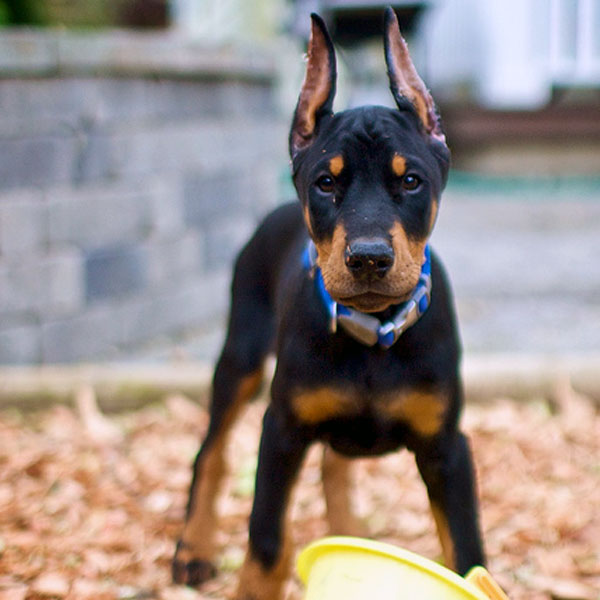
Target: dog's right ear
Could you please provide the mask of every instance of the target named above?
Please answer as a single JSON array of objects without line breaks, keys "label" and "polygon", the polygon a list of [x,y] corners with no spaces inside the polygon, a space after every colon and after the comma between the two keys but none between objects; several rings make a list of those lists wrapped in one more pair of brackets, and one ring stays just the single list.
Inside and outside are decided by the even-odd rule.
[{"label": "dog's right ear", "polygon": [[289,140],[290,155],[293,159],[298,152],[308,147],[314,139],[321,118],[327,114],[332,114],[336,83],[336,62],[334,48],[324,22],[319,16],[313,13],[311,17],[311,33],[308,45],[306,72],[293,120]]}]

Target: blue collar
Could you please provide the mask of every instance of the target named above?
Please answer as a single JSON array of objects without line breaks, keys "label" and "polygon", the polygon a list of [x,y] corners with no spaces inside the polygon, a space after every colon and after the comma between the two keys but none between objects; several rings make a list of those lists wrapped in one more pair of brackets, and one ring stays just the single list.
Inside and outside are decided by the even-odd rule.
[{"label": "blue collar", "polygon": [[419,280],[409,299],[400,305],[394,317],[383,323],[376,317],[341,304],[334,301],[325,287],[321,271],[316,262],[317,258],[317,251],[313,242],[310,239],[303,253],[303,266],[313,275],[319,295],[329,315],[329,328],[332,333],[336,332],[338,324],[342,326],[344,330],[358,341],[368,346],[373,346],[377,344],[384,349],[389,349],[398,339],[404,331],[416,323],[429,306],[431,291],[431,258],[429,244],[425,248],[425,261],[422,267]]}]

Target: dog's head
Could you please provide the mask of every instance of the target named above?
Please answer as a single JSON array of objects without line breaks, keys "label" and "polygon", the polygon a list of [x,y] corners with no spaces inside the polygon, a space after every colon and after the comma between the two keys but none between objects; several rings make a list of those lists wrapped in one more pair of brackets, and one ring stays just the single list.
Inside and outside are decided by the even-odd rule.
[{"label": "dog's head", "polygon": [[424,259],[424,249],[435,222],[441,193],[446,181],[449,164],[449,153],[432,98],[415,69],[400,31],[394,10],[388,8],[385,15],[385,56],[391,90],[398,108],[371,106],[348,110],[334,114],[332,109],[336,83],[336,65],[334,49],[324,22],[313,14],[306,72],[290,131],[290,147],[295,185],[302,203],[305,221],[318,252],[318,262],[327,290],[335,300],[364,312],[379,312],[406,299],[417,284]]}]

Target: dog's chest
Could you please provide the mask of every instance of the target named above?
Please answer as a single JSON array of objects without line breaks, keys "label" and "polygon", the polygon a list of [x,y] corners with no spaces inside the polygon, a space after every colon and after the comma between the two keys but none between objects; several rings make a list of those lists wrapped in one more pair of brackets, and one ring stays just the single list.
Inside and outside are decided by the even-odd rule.
[{"label": "dog's chest", "polygon": [[449,402],[446,394],[439,391],[405,387],[393,389],[373,391],[358,389],[341,385],[326,385],[297,391],[292,396],[292,409],[296,417],[303,423],[310,425],[317,425],[334,421],[367,420],[387,428],[396,425],[404,425],[419,436],[428,437],[435,435],[442,427]]}]

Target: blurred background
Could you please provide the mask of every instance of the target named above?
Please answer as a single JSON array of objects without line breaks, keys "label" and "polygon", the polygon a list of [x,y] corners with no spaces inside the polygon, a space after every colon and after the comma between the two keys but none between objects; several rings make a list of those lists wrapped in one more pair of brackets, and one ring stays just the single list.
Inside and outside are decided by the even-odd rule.
[{"label": "blurred background", "polygon": [[261,217],[277,204],[293,198],[286,147],[287,130],[303,74],[303,57],[311,10],[324,15],[339,49],[340,86],[337,108],[366,103],[389,104],[381,40],[382,13],[386,3],[395,6],[417,67],[439,104],[453,154],[453,169],[433,241],[442,255],[453,280],[465,349],[470,353],[580,355],[597,351],[600,338],[600,0],[438,0],[383,3],[355,0],[0,0],[0,364],[27,365],[100,361],[213,360],[222,341],[232,260]]}]

